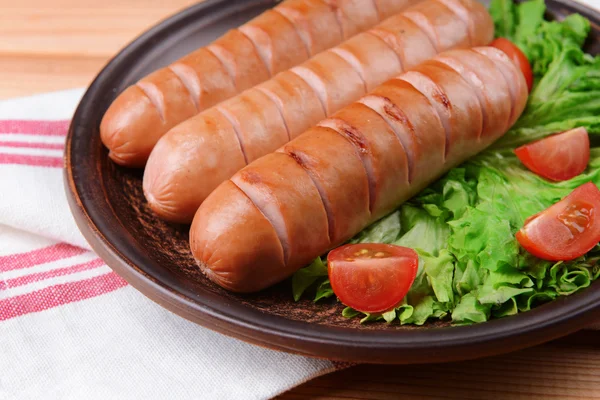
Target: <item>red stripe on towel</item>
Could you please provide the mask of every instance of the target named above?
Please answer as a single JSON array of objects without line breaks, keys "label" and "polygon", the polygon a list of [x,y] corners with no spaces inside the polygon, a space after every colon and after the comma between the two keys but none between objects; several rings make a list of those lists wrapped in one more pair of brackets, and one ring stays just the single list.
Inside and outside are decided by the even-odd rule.
[{"label": "red stripe on towel", "polygon": [[127,285],[126,281],[113,272],[110,272],[99,276],[79,281],[56,285],[26,294],[15,296],[11,298],[0,300],[0,321],[44,310],[94,297],[114,291]]},{"label": "red stripe on towel", "polygon": [[0,281],[0,290],[5,290],[16,287],[25,285],[31,283],[36,282],[55,277],[69,275],[75,273],[97,268],[104,265],[104,262],[99,258],[98,258],[91,261],[67,267],[54,269],[47,271],[35,273],[16,278]]},{"label": "red stripe on towel", "polygon": [[69,120],[58,120],[54,121],[44,120],[0,120],[0,133],[12,133],[31,134],[49,136],[66,136],[70,122]]},{"label": "red stripe on towel", "polygon": [[12,270],[27,268],[41,264],[58,260],[74,256],[85,253],[88,250],[64,243],[58,244],[27,252],[8,255],[0,256],[0,272],[4,272]]}]

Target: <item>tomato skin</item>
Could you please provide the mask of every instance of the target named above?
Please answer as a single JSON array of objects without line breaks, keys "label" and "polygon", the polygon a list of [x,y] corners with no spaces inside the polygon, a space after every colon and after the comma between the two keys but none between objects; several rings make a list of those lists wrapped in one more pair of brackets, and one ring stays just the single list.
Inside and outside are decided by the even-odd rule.
[{"label": "tomato skin", "polygon": [[562,181],[570,179],[580,174],[586,169],[590,156],[590,146],[589,137],[586,129],[580,127],[542,139],[538,141],[524,145],[516,149],[515,153],[522,163],[529,169],[540,176],[553,181]]},{"label": "tomato skin", "polygon": [[333,250],[328,255],[328,272],[332,288],[334,292],[342,303],[364,313],[378,313],[388,311],[397,306],[406,295],[416,276],[418,265],[418,255],[413,249],[392,245],[375,243],[345,245]]},{"label": "tomato skin", "polygon": [[600,191],[592,181],[578,187],[565,198],[543,211],[527,219],[523,227],[515,236],[522,247],[530,253],[539,258],[551,261],[568,261],[584,255],[600,242],[600,220],[598,216],[600,209]]},{"label": "tomato skin", "polygon": [[501,50],[508,55],[508,56],[521,70],[527,83],[528,91],[531,92],[533,85],[533,75],[531,67],[529,62],[527,58],[523,52],[514,44],[509,40],[505,38],[497,38],[489,45]]}]

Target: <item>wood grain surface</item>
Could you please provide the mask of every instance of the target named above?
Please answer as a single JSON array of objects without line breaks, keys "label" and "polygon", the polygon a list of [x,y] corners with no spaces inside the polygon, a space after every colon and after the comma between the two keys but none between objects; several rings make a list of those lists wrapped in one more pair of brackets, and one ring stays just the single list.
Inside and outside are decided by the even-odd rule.
[{"label": "wood grain surface", "polygon": [[[587,399],[600,398],[600,332],[585,331],[551,343],[507,355],[460,363],[408,366],[388,366],[366,365],[352,367],[311,381],[281,396],[285,400],[312,398],[317,399],[573,399]],[[162,19],[193,3],[193,0],[35,0],[0,0],[0,99],[87,85],[112,55],[146,29]]]},{"label": "wood grain surface", "polygon": [[195,0],[103,0],[99,1],[85,0],[0,0],[0,99],[63,89],[86,86],[115,53],[141,33],[162,19],[196,2]]},{"label": "wood grain surface", "polygon": [[600,333],[593,331],[582,331],[573,335],[544,345],[505,355],[457,363],[396,366],[361,365],[318,378],[280,396],[279,400],[295,400],[306,399],[331,400],[354,399],[386,400],[399,399],[405,400],[446,399],[493,400],[544,399],[600,399]]}]

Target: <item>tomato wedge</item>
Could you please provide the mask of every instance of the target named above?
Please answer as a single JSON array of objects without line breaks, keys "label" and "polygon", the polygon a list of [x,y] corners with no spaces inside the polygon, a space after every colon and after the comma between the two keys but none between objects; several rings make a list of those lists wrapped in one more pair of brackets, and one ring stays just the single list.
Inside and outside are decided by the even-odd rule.
[{"label": "tomato wedge", "polygon": [[528,252],[542,259],[553,261],[568,261],[584,255],[600,242],[600,222],[597,215],[600,210],[600,192],[594,183],[589,182],[576,188],[571,194],[547,209],[527,219],[523,227],[516,235],[517,240]]},{"label": "tomato wedge", "polygon": [[530,93],[533,86],[533,75],[531,67],[529,62],[527,58],[523,52],[514,44],[509,40],[505,38],[497,38],[489,45],[503,51],[521,70],[523,74],[526,81],[528,88],[528,90]]},{"label": "tomato wedge", "polygon": [[561,181],[570,179],[582,173],[586,168],[589,161],[590,153],[590,144],[588,134],[585,128],[581,127],[557,134],[520,147],[514,151],[517,156],[526,167],[535,173],[543,177],[553,181]]},{"label": "tomato wedge", "polygon": [[377,313],[387,311],[397,306],[405,296],[410,288],[416,276],[418,265],[418,255],[413,249],[387,244],[370,243],[346,245],[333,250],[328,255],[328,271],[332,289],[342,303],[364,313]]}]

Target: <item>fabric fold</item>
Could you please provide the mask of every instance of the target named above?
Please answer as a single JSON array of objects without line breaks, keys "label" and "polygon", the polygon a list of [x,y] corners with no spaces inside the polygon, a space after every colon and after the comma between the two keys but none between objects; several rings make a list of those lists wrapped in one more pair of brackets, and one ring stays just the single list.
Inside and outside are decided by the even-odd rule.
[{"label": "fabric fold", "polygon": [[220,334],[192,323],[158,306],[130,286],[93,253],[78,229],[69,210],[63,184],[63,159],[64,143],[71,117],[83,93],[81,88],[0,102],[0,350],[0,399],[166,399],[268,399],[313,378],[345,366],[341,364],[265,349]]}]

